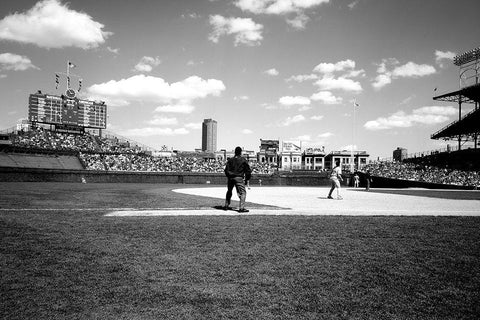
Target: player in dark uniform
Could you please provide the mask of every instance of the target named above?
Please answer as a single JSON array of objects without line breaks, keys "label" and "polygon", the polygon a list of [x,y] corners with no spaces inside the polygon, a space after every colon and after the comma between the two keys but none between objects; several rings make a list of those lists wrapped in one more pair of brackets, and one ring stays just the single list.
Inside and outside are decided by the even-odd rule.
[{"label": "player in dark uniform", "polygon": [[236,187],[237,194],[240,200],[239,208],[238,212],[249,212],[249,210],[245,209],[246,193],[245,182],[248,188],[249,186],[249,181],[251,177],[251,169],[249,165],[247,160],[241,156],[243,150],[239,147],[235,147],[235,157],[228,159],[224,172],[228,179],[227,186],[227,190],[225,203],[224,210],[228,210],[230,205],[232,194],[233,187]]},{"label": "player in dark uniform", "polygon": [[369,170],[367,170],[365,174],[366,184],[366,189],[364,190],[368,191],[370,190],[370,186],[372,181],[371,175]]}]

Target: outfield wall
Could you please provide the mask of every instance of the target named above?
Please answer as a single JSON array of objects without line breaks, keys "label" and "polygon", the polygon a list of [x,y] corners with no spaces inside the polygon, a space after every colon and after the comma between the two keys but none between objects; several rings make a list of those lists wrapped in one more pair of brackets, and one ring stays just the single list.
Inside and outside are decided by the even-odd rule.
[{"label": "outfield wall", "polygon": [[[167,172],[134,172],[112,171],[73,170],[57,169],[31,168],[0,167],[0,182],[76,182],[80,183],[84,180],[88,183],[147,183],[170,184],[201,184],[222,185],[226,185],[226,178],[223,173],[203,173],[183,172],[179,173]],[[296,174],[292,172],[279,173],[271,174],[252,174],[251,185],[280,186],[331,186],[327,173],[323,172],[322,173],[314,172],[308,175],[304,173]],[[415,181],[395,179],[373,176],[371,188],[415,188],[438,189],[458,189],[471,190],[475,187],[439,184]],[[341,185],[351,187],[350,179],[344,176],[344,183]],[[361,187],[365,187],[365,179],[361,174]]]},{"label": "outfield wall", "polygon": [[[203,184],[222,185],[226,184],[226,178],[223,173],[202,173],[184,172],[180,173],[164,172],[133,172],[111,171],[71,170],[64,170],[37,168],[28,168],[0,167],[0,182],[44,182],[48,181],[55,182],[82,182],[82,178],[88,183],[148,183],[181,184]],[[326,186],[330,185],[327,175],[324,173],[313,172],[311,176],[290,174],[252,174],[251,185],[257,185],[294,186]]]},{"label": "outfield wall", "polygon": [[476,189],[472,186],[464,186],[456,185],[440,184],[423,182],[419,181],[407,180],[396,179],[380,177],[375,177],[375,175],[372,179],[372,187],[381,188],[415,188],[438,189],[454,189],[467,190],[471,190]]}]

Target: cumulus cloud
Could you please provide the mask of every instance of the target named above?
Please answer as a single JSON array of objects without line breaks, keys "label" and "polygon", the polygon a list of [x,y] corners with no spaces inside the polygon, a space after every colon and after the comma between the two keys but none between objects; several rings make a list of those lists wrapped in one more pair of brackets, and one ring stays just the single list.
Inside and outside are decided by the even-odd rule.
[{"label": "cumulus cloud", "polygon": [[318,72],[324,74],[332,74],[336,72],[342,72],[347,70],[351,70],[355,69],[355,67],[356,63],[352,60],[348,59],[347,60],[341,61],[334,63],[321,63],[314,67],[313,71]]},{"label": "cumulus cloud", "polygon": [[266,74],[272,76],[277,76],[279,75],[279,71],[274,68],[270,68],[272,69],[269,69],[263,72]]},{"label": "cumulus cloud", "polygon": [[286,79],[287,82],[292,81],[299,82],[299,83],[312,80],[316,80],[320,77],[316,74],[308,74],[303,75],[295,75],[290,77]]},{"label": "cumulus cloud", "polygon": [[[333,63],[321,63],[314,67],[313,71],[319,74],[314,84],[318,86],[320,90],[325,91],[336,90],[340,90],[357,93],[363,91],[361,84],[357,81],[350,78],[353,78],[363,76],[364,72],[364,69],[357,70],[355,61],[349,59]],[[310,76],[309,79],[313,79],[315,78]]]},{"label": "cumulus cloud", "polygon": [[329,105],[337,104],[341,104],[343,100],[341,97],[337,97],[332,94],[332,92],[328,91],[321,91],[312,95],[310,98],[315,101],[319,101],[325,104],[331,104]]},{"label": "cumulus cloud", "polygon": [[284,96],[279,99],[279,103],[285,106],[286,106],[301,105],[299,106],[309,105],[311,102],[309,98],[301,96]]},{"label": "cumulus cloud", "polygon": [[114,54],[119,54],[120,50],[119,48],[112,48],[108,46],[107,47],[107,51],[108,51]]},{"label": "cumulus cloud", "polygon": [[438,65],[442,68],[446,67],[445,66],[444,63],[446,59],[448,62],[452,62],[455,56],[457,56],[458,55],[454,52],[448,51],[443,52],[445,51],[436,50],[435,53],[435,60]]},{"label": "cumulus cloud", "polygon": [[325,117],[322,115],[318,115],[310,117],[311,120],[318,121],[323,119]]},{"label": "cumulus cloud", "polygon": [[307,119],[302,115],[296,115],[292,117],[287,117],[286,119],[282,121],[280,125],[283,126],[289,126],[293,124],[305,121]]},{"label": "cumulus cloud", "polygon": [[236,96],[232,99],[235,101],[244,101],[249,100],[249,96],[243,95],[241,96]]},{"label": "cumulus cloud", "polygon": [[7,16],[0,21],[0,39],[24,43],[34,44],[40,47],[47,48],[52,48],[75,47],[86,49],[95,48],[104,43],[112,33],[103,31],[104,25],[95,21],[88,14],[69,9],[67,4],[63,4],[58,0],[45,0],[39,2],[26,12],[22,13],[15,13]]},{"label": "cumulus cloud", "polygon": [[234,35],[235,39],[234,43],[236,47],[241,44],[252,46],[259,45],[263,37],[262,35],[263,25],[255,23],[251,18],[226,18],[220,15],[211,15],[209,21],[213,27],[213,31],[209,34],[209,40],[215,43],[218,43],[220,37],[224,35]]},{"label": "cumulus cloud", "polygon": [[261,106],[265,108],[267,110],[275,110],[279,109],[279,106],[265,103],[264,102]]},{"label": "cumulus cloud", "polygon": [[426,64],[422,64],[420,65],[413,62],[409,62],[404,65],[396,67],[393,71],[392,74],[393,77],[421,77],[429,75],[434,74],[436,71],[434,67]]},{"label": "cumulus cloud", "polygon": [[304,13],[300,13],[293,17],[294,18],[288,19],[286,20],[287,24],[288,24],[295,29],[299,30],[304,29],[305,29],[307,24],[310,20],[310,18],[306,15]]},{"label": "cumulus cloud", "polygon": [[121,134],[125,136],[135,136],[139,137],[158,136],[170,136],[185,135],[189,133],[188,129],[182,128],[178,128],[174,129],[170,128],[150,127],[144,128],[137,128],[121,131]]},{"label": "cumulus cloud", "polygon": [[158,125],[162,126],[169,125],[176,125],[178,124],[178,120],[175,118],[171,118],[163,117],[156,115],[155,115],[153,119],[146,122],[152,125]]},{"label": "cumulus cloud", "polygon": [[177,104],[171,105],[173,104],[159,106],[153,111],[157,112],[168,113],[172,113],[189,114],[193,112],[195,108],[193,105],[185,104],[179,104],[181,103]]},{"label": "cumulus cloud", "polygon": [[389,84],[392,82],[392,78],[391,75],[387,74],[380,74],[378,75],[377,75],[373,84],[372,84],[374,88],[378,89],[384,87],[384,86]]},{"label": "cumulus cloud", "polygon": [[366,129],[375,131],[378,130],[383,130],[395,128],[407,128],[415,125],[422,124],[428,125],[437,124],[447,121],[453,115],[457,114],[456,108],[449,106],[444,107],[438,106],[426,106],[414,110],[409,114],[408,114],[401,110],[387,117],[380,117],[375,120],[368,121],[363,125]]},{"label": "cumulus cloud", "polygon": [[305,105],[300,107],[299,107],[298,111],[301,112],[306,111],[312,109],[312,107],[310,106]]},{"label": "cumulus cloud", "polygon": [[330,76],[324,76],[323,78],[316,81],[315,83],[319,88],[319,89],[323,91],[336,90],[341,90],[351,92],[355,92],[357,93],[363,91],[361,84],[357,81],[348,78],[342,77],[335,78]]},{"label": "cumulus cloud", "polygon": [[303,29],[310,18],[304,13],[308,10],[329,2],[329,0],[239,0],[234,3],[235,5],[244,11],[250,12],[256,14],[263,14],[284,16],[288,17],[293,15],[293,18],[287,18],[287,23],[297,29]]},{"label": "cumulus cloud", "polygon": [[134,70],[140,72],[150,72],[152,71],[154,67],[158,66],[161,62],[161,61],[158,56],[154,58],[155,57],[143,56],[140,61],[135,65]]},{"label": "cumulus cloud", "polygon": [[161,78],[157,77],[142,75],[136,75],[126,79],[117,80],[111,80],[107,82],[93,85],[87,89],[92,98],[107,101],[114,105],[128,105],[132,101],[140,101],[164,103],[174,105],[189,105],[193,100],[205,98],[208,96],[218,96],[225,90],[225,86],[222,81],[214,79],[205,80],[197,76],[191,76],[181,81],[169,84]]},{"label": "cumulus cloud", "polygon": [[326,133],[319,134],[317,137],[320,139],[324,139],[332,137],[334,134],[330,132],[326,132]]},{"label": "cumulus cloud", "polygon": [[318,87],[319,91],[310,96],[310,100],[314,101],[318,101],[324,104],[334,105],[343,103],[343,98],[336,95],[331,91],[341,91],[350,92],[355,94],[364,91],[359,81],[353,78],[364,77],[365,73],[364,69],[356,69],[356,62],[350,59],[349,59],[333,63],[323,62],[316,65],[313,69],[313,73],[309,74],[297,75],[292,76],[285,81],[303,82],[312,80],[314,85]]},{"label": "cumulus cloud", "polygon": [[352,10],[358,5],[359,1],[360,0],[356,0],[352,2],[348,5],[348,6],[350,10]]},{"label": "cumulus cloud", "polygon": [[381,63],[377,65],[377,72],[378,74],[372,84],[373,88],[379,89],[392,82],[392,80],[400,78],[415,78],[427,76],[436,73],[436,70],[433,66],[425,64],[419,64],[412,62],[408,62],[403,65],[399,65],[399,60],[392,58],[388,59],[383,59]]},{"label": "cumulus cloud", "polygon": [[234,4],[244,11],[248,11],[257,14],[263,14],[284,15],[284,14],[300,12],[303,10],[312,8],[324,3],[328,3],[330,1],[328,0],[264,0],[239,0]]},{"label": "cumulus cloud", "polygon": [[254,132],[252,130],[245,128],[247,129],[243,129],[242,132],[242,134],[251,134]]},{"label": "cumulus cloud", "polygon": [[321,63],[314,67],[313,71],[319,73],[325,77],[329,77],[340,76],[346,78],[351,78],[360,77],[364,76],[365,72],[363,69],[356,69],[356,62],[352,60],[348,59],[334,63]]},{"label": "cumulus cloud", "polygon": [[309,135],[301,136],[296,139],[306,143],[302,144],[306,147],[320,148],[318,147],[324,145],[327,140],[333,136],[333,133],[329,132],[325,132],[317,135],[313,137]]},{"label": "cumulus cloud", "polygon": [[1,54],[0,55],[0,68],[1,70],[5,70],[22,71],[30,69],[38,69],[37,67],[33,65],[31,61],[28,57],[10,53],[3,53]]}]

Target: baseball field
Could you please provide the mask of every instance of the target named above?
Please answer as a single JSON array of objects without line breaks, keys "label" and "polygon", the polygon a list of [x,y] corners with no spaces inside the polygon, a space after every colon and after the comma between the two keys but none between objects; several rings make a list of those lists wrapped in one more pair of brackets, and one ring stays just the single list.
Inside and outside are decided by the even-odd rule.
[{"label": "baseball field", "polygon": [[479,319],[480,308],[480,192],[410,189],[393,190],[387,189],[342,189],[343,200],[326,199],[328,189],[323,187],[271,187],[253,186],[247,195],[248,214],[220,210],[226,190],[225,186],[193,185],[45,183],[11,183],[0,183],[0,217],[1,319]]}]

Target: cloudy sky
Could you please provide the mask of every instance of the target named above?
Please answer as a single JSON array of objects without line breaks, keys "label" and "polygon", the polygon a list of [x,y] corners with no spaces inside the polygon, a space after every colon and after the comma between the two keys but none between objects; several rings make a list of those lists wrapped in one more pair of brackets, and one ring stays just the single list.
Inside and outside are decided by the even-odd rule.
[{"label": "cloudy sky", "polygon": [[[454,56],[480,46],[480,0],[140,0],[136,1],[60,0],[1,0],[0,8],[0,129],[10,128],[27,116],[28,95],[38,90],[59,95],[65,90],[65,79],[61,78],[61,86],[55,90],[55,73],[65,72],[67,60],[77,65],[70,71],[83,80],[80,94],[82,98],[105,100],[108,105],[108,130],[155,148],[165,145],[176,150],[191,150],[201,147],[201,122],[207,117],[218,121],[218,149],[232,149],[238,145],[250,150],[258,150],[260,139],[276,139],[302,142],[302,146],[325,146],[327,151],[355,148],[369,152],[372,158],[391,157],[395,147],[404,147],[411,153],[446,147],[447,142],[431,140],[430,135],[457,118],[457,105],[433,101],[432,96],[458,89],[458,68],[451,63]],[[72,87],[77,89],[77,78],[72,77]],[[354,112],[354,100],[358,105]]]}]

